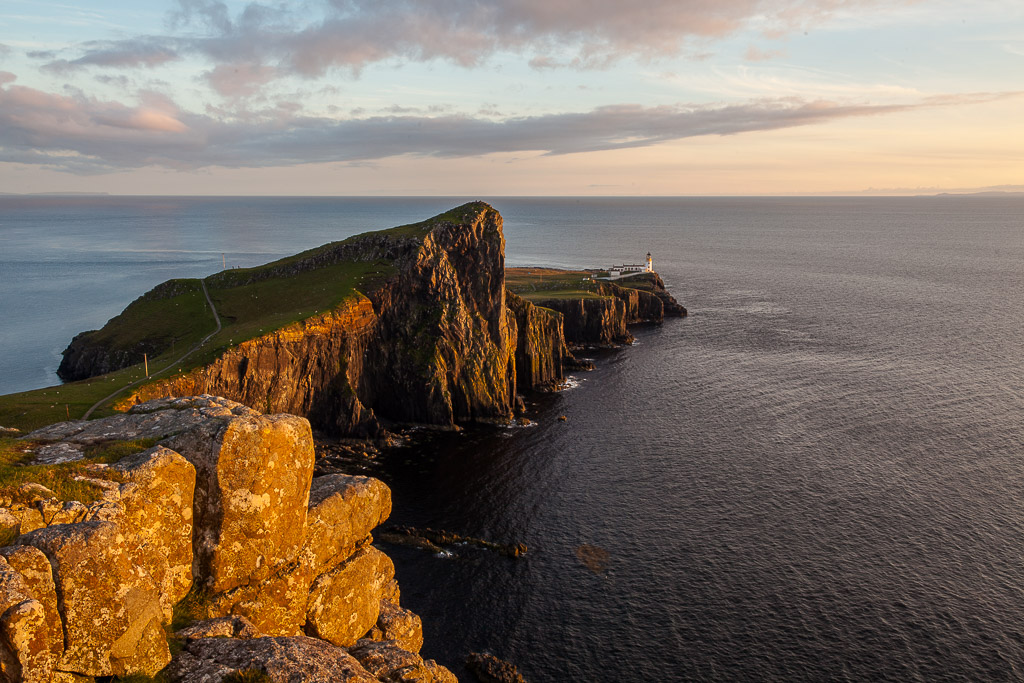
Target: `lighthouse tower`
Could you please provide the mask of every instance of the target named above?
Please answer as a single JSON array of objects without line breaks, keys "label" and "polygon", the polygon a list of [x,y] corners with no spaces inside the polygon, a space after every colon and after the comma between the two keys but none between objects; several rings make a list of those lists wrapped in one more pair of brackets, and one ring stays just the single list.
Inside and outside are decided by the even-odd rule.
[{"label": "lighthouse tower", "polygon": [[652,255],[649,251],[646,256],[646,272],[654,272],[653,267]]}]

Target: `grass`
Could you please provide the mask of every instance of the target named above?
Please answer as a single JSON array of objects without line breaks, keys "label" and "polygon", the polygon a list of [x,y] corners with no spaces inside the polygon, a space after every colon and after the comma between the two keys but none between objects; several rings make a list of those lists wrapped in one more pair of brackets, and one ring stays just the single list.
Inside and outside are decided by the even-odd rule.
[{"label": "grass", "polygon": [[170,627],[172,631],[177,632],[199,621],[207,619],[212,602],[212,597],[194,586],[178,603],[173,606]]},{"label": "grass", "polygon": [[90,483],[76,480],[75,476],[86,476],[121,481],[116,471],[106,470],[98,473],[90,471],[88,465],[96,463],[113,464],[126,456],[148,449],[157,442],[153,439],[113,441],[84,448],[85,460],[55,465],[28,465],[32,457],[31,450],[37,444],[3,436],[0,440],[0,495],[13,497],[17,503],[29,501],[18,501],[18,487],[26,483],[38,483],[48,488],[62,501],[76,500],[83,503],[93,502],[101,496],[102,489]]},{"label": "grass", "polygon": [[179,355],[198,342],[214,328],[215,324],[198,279],[168,281],[133,302],[120,314],[112,319],[100,330],[89,333],[90,342],[103,345],[113,349],[136,352],[141,363],[143,350],[151,356],[174,349]]},{"label": "grass", "polygon": [[505,275],[507,288],[525,299],[532,301],[539,301],[555,299],[578,299],[601,298],[601,294],[597,292],[597,285],[590,279],[591,273],[584,271],[574,271],[543,268],[506,268]]}]

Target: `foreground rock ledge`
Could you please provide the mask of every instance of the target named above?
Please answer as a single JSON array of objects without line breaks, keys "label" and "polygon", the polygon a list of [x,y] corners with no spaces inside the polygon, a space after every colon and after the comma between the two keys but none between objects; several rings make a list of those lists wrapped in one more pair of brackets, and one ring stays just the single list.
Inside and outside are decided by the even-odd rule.
[{"label": "foreground rock ledge", "polygon": [[[313,479],[313,446],[309,422],[291,415],[264,415],[227,399],[207,395],[142,403],[127,414],[89,422],[75,421],[50,426],[25,436],[30,441],[72,446],[142,438],[159,439],[159,445],[94,471],[103,496],[93,503],[57,501],[45,487],[30,488],[32,503],[0,508],[0,521],[15,538],[0,554],[0,681],[41,683],[162,672],[172,680],[217,682],[232,674],[257,669],[276,681],[456,681],[449,670],[419,656],[423,629],[418,617],[401,607],[391,559],[371,545],[371,531],[391,514],[390,490],[375,478],[334,475]],[[184,645],[173,659],[167,636],[174,612],[188,606],[194,620],[172,636]]]}]

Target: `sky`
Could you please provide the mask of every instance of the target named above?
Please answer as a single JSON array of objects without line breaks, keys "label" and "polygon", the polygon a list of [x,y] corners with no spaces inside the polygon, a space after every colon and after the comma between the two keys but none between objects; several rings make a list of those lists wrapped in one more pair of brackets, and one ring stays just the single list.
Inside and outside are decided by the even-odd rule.
[{"label": "sky", "polygon": [[274,3],[210,0],[92,1],[4,0],[0,5],[0,193],[103,192],[114,194],[263,195],[718,195],[907,194],[985,190],[1024,191],[1024,2],[1017,0],[308,0]]}]

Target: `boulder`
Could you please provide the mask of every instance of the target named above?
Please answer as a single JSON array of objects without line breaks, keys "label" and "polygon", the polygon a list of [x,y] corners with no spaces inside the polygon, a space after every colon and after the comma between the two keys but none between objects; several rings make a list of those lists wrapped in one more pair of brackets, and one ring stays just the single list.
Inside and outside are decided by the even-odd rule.
[{"label": "boulder", "polygon": [[391,491],[381,480],[368,477],[333,474],[312,479],[307,516],[307,535],[303,550],[304,562],[308,563],[314,574],[319,574],[338,560],[347,558],[375,527],[387,519],[391,510]]},{"label": "boulder", "polygon": [[122,507],[121,526],[123,532],[131,541],[133,563],[144,568],[157,585],[165,621],[170,622],[173,605],[184,597],[192,585],[192,567],[193,493],[196,482],[196,468],[179,454],[160,445],[144,452],[124,458],[113,467],[124,479],[118,491],[119,502]]},{"label": "boulder", "polygon": [[378,642],[364,639],[359,641],[354,647],[350,648],[349,653],[358,660],[366,670],[380,681],[408,683],[457,683],[457,678],[447,669],[430,660],[425,661],[417,654],[404,650],[393,641]]},{"label": "boulder", "polygon": [[172,682],[189,682],[218,683],[230,674],[253,669],[264,672],[274,683],[377,683],[377,679],[372,676],[347,652],[324,641],[302,636],[291,637],[243,639],[223,638],[204,638],[187,643],[183,652],[177,656],[168,668],[167,675]]},{"label": "boulder", "polygon": [[4,560],[0,560],[0,673],[4,680],[14,683],[45,683],[49,681],[53,664],[45,609],[42,603],[32,597],[30,589],[23,577]]},{"label": "boulder", "polygon": [[65,629],[65,651],[56,668],[63,671],[95,676],[104,676],[141,672],[152,675],[169,663],[170,655],[162,627],[162,613],[158,589],[146,569],[133,563],[130,543],[116,522],[90,521],[41,529],[18,538],[18,543],[40,549],[50,561]]},{"label": "boulder", "polygon": [[201,588],[214,594],[224,593],[240,586],[263,581],[296,559],[304,540],[309,490],[314,462],[312,435],[308,420],[284,414],[268,416],[251,415],[210,420],[193,429],[170,440],[167,445],[187,458],[196,468],[196,484],[194,500],[194,578]]},{"label": "boulder", "polygon": [[316,579],[310,589],[307,610],[306,633],[345,647],[353,644],[374,626],[379,616],[381,596],[394,577],[394,565],[389,557],[371,545],[357,551],[347,560]]},{"label": "boulder", "polygon": [[396,603],[386,598],[382,598],[377,622],[367,635],[369,639],[376,641],[395,641],[402,649],[415,653],[419,652],[423,644],[423,630],[421,618],[412,612],[401,607]]},{"label": "boulder", "polygon": [[10,568],[20,574],[27,588],[29,594],[43,605],[48,632],[51,658],[54,662],[58,661],[64,650],[64,637],[61,617],[58,611],[56,589],[49,561],[44,553],[36,548],[28,546],[9,546],[0,549],[0,556],[6,561]]},{"label": "boulder", "polygon": [[261,633],[271,636],[292,636],[300,634],[306,619],[306,607],[311,582],[313,577],[308,567],[302,563],[296,562],[281,569],[273,575],[261,581],[241,586],[212,596],[209,611],[210,616],[231,615],[243,616],[252,622]]}]

